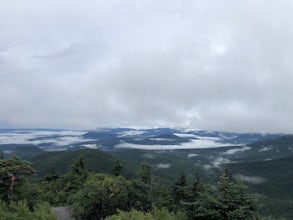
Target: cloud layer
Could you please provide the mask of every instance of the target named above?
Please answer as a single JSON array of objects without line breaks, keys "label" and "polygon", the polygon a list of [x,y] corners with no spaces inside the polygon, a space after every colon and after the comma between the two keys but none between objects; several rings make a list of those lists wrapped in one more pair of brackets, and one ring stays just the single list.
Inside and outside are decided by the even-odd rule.
[{"label": "cloud layer", "polygon": [[100,1],[90,0],[38,1],[26,0],[20,1],[13,0],[1,3],[0,14],[0,26],[1,30],[0,43],[0,127],[49,127],[72,128],[95,128],[101,126],[171,126],[233,131],[293,132],[291,94],[293,94],[293,65],[291,60],[293,56],[293,27],[290,23],[293,19],[293,3],[289,1],[276,1],[250,0],[241,2],[229,0],[218,2],[209,0],[205,1],[156,1],[150,0]]}]

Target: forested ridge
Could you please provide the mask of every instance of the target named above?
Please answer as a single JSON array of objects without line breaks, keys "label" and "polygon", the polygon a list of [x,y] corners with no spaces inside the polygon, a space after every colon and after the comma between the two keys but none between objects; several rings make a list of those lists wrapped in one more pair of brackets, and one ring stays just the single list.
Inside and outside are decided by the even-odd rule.
[{"label": "forested ridge", "polygon": [[1,189],[1,211],[0,215],[2,219],[56,219],[50,211],[50,206],[69,206],[72,215],[78,219],[156,219],[213,219],[217,220],[252,219],[262,219],[257,212],[261,206],[256,197],[248,193],[245,186],[233,178],[232,174],[227,170],[223,172],[216,184],[212,185],[203,182],[199,174],[195,174],[190,181],[183,172],[169,185],[161,184],[153,174],[151,165],[144,163],[139,167],[137,176],[124,175],[124,167],[118,159],[112,164],[110,173],[100,173],[89,170],[83,155],[78,156],[67,171],[60,176],[53,167],[47,175],[41,178],[30,178],[36,174],[30,162],[18,159],[14,154],[10,158],[0,160],[1,168],[0,179]]}]

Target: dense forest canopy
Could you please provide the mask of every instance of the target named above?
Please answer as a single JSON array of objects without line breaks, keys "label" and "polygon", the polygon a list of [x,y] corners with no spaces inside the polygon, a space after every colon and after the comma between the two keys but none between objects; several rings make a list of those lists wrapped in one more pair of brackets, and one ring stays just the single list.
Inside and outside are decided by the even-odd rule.
[{"label": "dense forest canopy", "polygon": [[67,172],[59,176],[53,168],[43,179],[34,179],[26,177],[35,173],[30,163],[19,159],[14,155],[9,158],[0,160],[1,168],[0,182],[1,198],[1,214],[7,218],[20,219],[22,215],[29,216],[26,218],[37,219],[39,215],[44,219],[54,219],[54,215],[50,213],[49,205],[54,206],[69,206],[73,216],[79,219],[123,219],[127,217],[135,219],[216,219],[230,220],[259,219],[258,209],[259,204],[255,196],[248,193],[245,186],[233,178],[230,172],[226,171],[222,174],[217,184],[213,186],[203,182],[197,173],[191,183],[187,179],[185,173],[181,173],[171,186],[165,186],[158,182],[152,172],[152,168],[147,164],[142,164],[137,178],[126,178],[122,175],[123,167],[118,160],[112,165],[112,173],[106,174],[90,172],[82,154],[78,157]]}]

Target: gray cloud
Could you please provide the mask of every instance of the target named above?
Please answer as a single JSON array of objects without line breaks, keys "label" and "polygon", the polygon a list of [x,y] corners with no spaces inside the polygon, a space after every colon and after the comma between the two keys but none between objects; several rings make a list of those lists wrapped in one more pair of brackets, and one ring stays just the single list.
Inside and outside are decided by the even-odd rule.
[{"label": "gray cloud", "polygon": [[293,56],[293,28],[291,24],[293,17],[293,3],[289,1],[247,1],[243,2],[226,0],[220,2],[208,1],[149,1],[144,0],[108,1],[39,1],[25,0],[20,2],[12,0],[1,5],[0,12],[0,26],[1,30],[0,43],[0,126],[23,127],[46,127],[91,128],[102,126],[173,126],[232,131],[293,132],[293,123],[290,123],[293,112],[293,104],[290,96],[293,92],[293,66],[291,60]]}]

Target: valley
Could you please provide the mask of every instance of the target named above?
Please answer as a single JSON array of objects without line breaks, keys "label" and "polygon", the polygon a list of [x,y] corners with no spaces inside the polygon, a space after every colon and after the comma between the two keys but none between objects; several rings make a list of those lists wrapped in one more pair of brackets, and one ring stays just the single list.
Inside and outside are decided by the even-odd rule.
[{"label": "valley", "polygon": [[123,167],[123,177],[132,178],[139,176],[139,171],[141,164],[150,164],[154,177],[161,183],[170,187],[174,181],[182,172],[186,173],[187,178],[191,181],[199,174],[204,181],[214,184],[225,169],[230,170],[235,178],[247,185],[250,192],[256,193],[264,205],[262,212],[265,216],[283,217],[289,219],[293,216],[292,208],[293,200],[292,188],[293,180],[293,136],[285,134],[245,134],[208,131],[189,131],[181,129],[162,128],[148,129],[116,128],[112,129],[101,129],[90,131],[49,130],[44,129],[28,130],[0,130],[0,150],[4,159],[13,153],[22,159],[30,160],[36,172],[35,178],[44,178],[54,168],[59,176],[69,170],[71,164],[82,154],[90,172],[111,173],[113,166],[118,159]]}]

